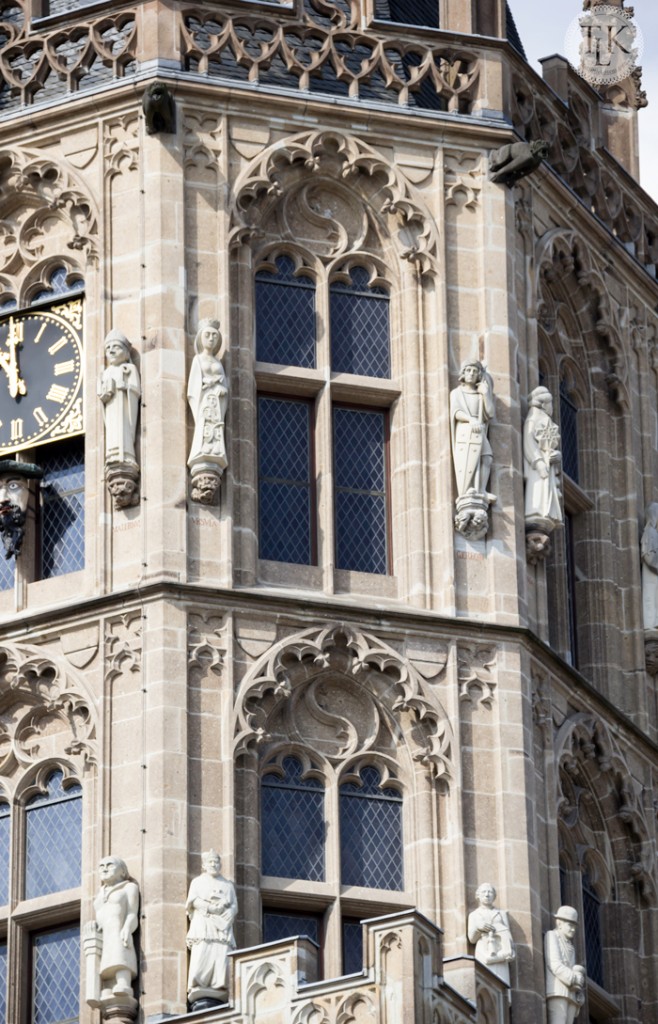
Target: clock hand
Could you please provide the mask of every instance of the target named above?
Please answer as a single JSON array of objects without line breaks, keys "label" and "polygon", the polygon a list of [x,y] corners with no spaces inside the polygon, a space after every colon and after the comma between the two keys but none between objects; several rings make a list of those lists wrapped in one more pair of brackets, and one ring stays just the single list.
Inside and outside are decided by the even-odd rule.
[{"label": "clock hand", "polygon": [[22,342],[13,319],[14,318],[10,318],[8,342],[9,350],[9,354],[4,353],[0,353],[0,364],[7,374],[10,397],[15,398],[19,395],[25,395],[27,390],[25,382],[21,377],[18,365],[16,349]]}]

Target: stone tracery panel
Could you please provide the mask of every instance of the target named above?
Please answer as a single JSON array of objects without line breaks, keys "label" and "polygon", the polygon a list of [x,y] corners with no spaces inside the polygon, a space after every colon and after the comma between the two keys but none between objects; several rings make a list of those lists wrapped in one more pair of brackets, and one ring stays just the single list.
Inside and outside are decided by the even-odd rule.
[{"label": "stone tracery panel", "polygon": [[412,663],[375,637],[343,624],[308,630],[275,644],[253,667],[242,682],[235,706],[234,747],[236,757],[254,746],[274,745],[283,739],[313,742],[328,760],[335,764],[369,748],[393,752],[399,737],[400,722],[409,741],[414,760],[427,766],[435,778],[449,780],[452,774],[452,732],[446,715],[437,699],[426,692],[428,688]]},{"label": "stone tracery panel", "polygon": [[410,185],[392,165],[359,139],[336,132],[313,131],[304,133],[268,148],[245,170],[236,183],[232,233],[233,244],[245,242],[306,239],[324,262],[330,262],[348,252],[379,251],[382,236],[396,239],[401,257],[417,265],[421,273],[435,273],[438,266],[438,239],[434,221]]}]

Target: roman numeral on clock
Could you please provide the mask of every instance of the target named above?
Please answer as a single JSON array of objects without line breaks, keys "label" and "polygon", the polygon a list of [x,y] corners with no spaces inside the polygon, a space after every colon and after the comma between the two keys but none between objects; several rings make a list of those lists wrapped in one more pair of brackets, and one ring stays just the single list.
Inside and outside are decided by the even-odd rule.
[{"label": "roman numeral on clock", "polygon": [[45,426],[48,421],[48,416],[46,415],[41,407],[37,407],[33,410],[33,414],[39,425],[41,427]]},{"label": "roman numeral on clock", "polygon": [[58,376],[69,373],[73,373],[75,368],[75,363],[73,359],[65,361],[55,364],[54,368],[54,372],[55,376]]},{"label": "roman numeral on clock", "polygon": [[57,384],[52,384],[46,396],[46,399],[58,403],[58,404],[64,401],[68,393],[69,389]]}]

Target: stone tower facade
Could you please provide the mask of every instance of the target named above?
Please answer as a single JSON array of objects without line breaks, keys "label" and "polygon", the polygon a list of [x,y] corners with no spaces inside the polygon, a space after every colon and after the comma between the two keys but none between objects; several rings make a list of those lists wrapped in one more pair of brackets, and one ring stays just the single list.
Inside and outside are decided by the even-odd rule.
[{"label": "stone tower facade", "polygon": [[[34,465],[21,549],[0,571],[0,1002],[7,1023],[196,1020],[209,1024],[501,1024],[549,1021],[544,938],[560,905],[579,912],[574,954],[588,972],[577,1022],[647,1024],[658,1019],[656,817],[658,802],[658,519],[651,518],[658,477],[657,209],[635,181],[640,75],[598,90],[557,56],[544,61],[544,81],[530,69],[503,0],[236,0],[113,2],[18,0],[0,12],[0,399],[1,481]],[[188,1002],[187,892],[213,846],[238,896],[226,999]],[[130,997],[90,996],[98,966],[87,925],[100,917],[98,863],[109,855],[124,861],[139,914],[121,941],[137,953]],[[559,514],[527,511],[529,395],[548,389]],[[482,882],[494,885],[515,953],[502,973],[483,963],[469,920]]]}]

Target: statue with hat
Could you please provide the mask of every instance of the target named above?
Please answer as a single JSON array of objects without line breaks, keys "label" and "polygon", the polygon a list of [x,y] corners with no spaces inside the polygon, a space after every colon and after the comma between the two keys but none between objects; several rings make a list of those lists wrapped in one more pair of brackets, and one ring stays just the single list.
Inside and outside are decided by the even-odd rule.
[{"label": "statue with hat", "polygon": [[187,899],[186,908],[190,923],[186,941],[190,954],[188,981],[188,1000],[193,1010],[212,1007],[227,1001],[228,973],[228,953],[235,948],[233,924],[238,909],[234,884],[221,875],[221,858],[213,848],[202,854],[202,874],[192,880]]},{"label": "statue with hat", "polygon": [[548,1014],[548,1024],[573,1024],[585,1000],[586,973],[584,968],[576,963],[576,954],[573,941],[578,923],[578,913],[572,906],[561,906],[555,914],[556,927],[545,934],[546,993]]}]

